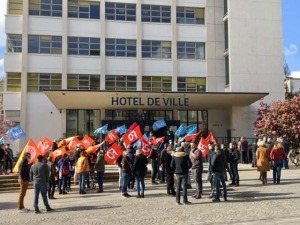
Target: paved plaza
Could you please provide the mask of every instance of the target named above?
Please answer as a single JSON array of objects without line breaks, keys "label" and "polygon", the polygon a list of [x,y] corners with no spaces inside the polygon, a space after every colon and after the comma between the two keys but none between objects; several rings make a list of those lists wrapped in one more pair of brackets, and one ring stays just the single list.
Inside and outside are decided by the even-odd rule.
[{"label": "paved plaza", "polygon": [[[293,167],[289,170],[282,170],[282,183],[279,185],[274,185],[271,180],[271,172],[268,173],[269,183],[263,186],[258,179],[259,173],[254,169],[250,168],[250,165],[239,165],[241,178],[240,187],[229,188],[228,197],[229,202],[212,203],[208,197],[210,190],[209,183],[204,182],[204,191],[203,198],[198,200],[188,197],[192,205],[176,205],[175,197],[167,197],[165,185],[161,184],[152,186],[147,179],[145,197],[146,198],[142,199],[135,198],[136,192],[129,192],[133,197],[126,199],[122,198],[117,186],[117,182],[109,183],[104,183],[105,191],[99,194],[92,189],[85,195],[78,195],[77,188],[65,196],[56,194],[57,200],[49,200],[50,204],[56,211],[47,213],[43,205],[41,197],[39,203],[42,214],[36,214],[32,211],[33,197],[33,189],[28,190],[25,200],[25,207],[32,209],[29,213],[18,213],[16,209],[18,192],[4,192],[0,193],[0,224],[6,225],[13,224],[41,225],[51,224],[59,225],[76,224],[80,225],[121,224],[140,224],[144,225],[151,224],[161,224],[165,225],[172,224],[182,224],[189,225],[196,224],[248,224],[252,225],[261,224],[300,224],[300,169]],[[189,196],[195,191],[189,190]]]}]

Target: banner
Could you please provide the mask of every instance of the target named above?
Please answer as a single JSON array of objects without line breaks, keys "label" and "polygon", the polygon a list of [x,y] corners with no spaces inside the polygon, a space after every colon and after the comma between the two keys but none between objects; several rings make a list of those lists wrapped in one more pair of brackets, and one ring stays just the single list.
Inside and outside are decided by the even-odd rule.
[{"label": "banner", "polygon": [[22,128],[18,125],[10,129],[6,132],[7,137],[8,135],[9,140],[13,141],[25,137],[25,133]]},{"label": "banner", "polygon": [[129,132],[133,130],[134,128],[138,126],[139,125],[135,122],[129,127],[127,132]]},{"label": "banner", "polygon": [[73,152],[76,150],[77,145],[81,143],[81,142],[77,137],[76,135],[75,137],[71,137],[73,138],[68,140],[69,141],[67,145],[68,149]]},{"label": "banner", "polygon": [[194,140],[195,139],[199,136],[200,132],[198,132],[198,133],[186,135],[184,138],[185,140],[189,142],[190,141]]},{"label": "banner", "polygon": [[105,125],[99,128],[94,131],[94,135],[105,134],[107,133],[108,129],[108,124]]},{"label": "banner", "polygon": [[202,157],[205,158],[207,155],[209,150],[208,145],[208,144],[207,140],[201,137],[201,138],[197,147],[198,147],[199,151],[200,149],[202,153]]},{"label": "banner", "polygon": [[115,130],[111,130],[110,133],[109,131],[105,138],[105,142],[106,141],[110,144],[114,143],[119,137]]},{"label": "banner", "polygon": [[132,131],[128,132],[127,133],[123,135],[123,141],[125,145],[126,148],[132,143],[137,140],[141,138],[142,136],[142,134],[140,130],[140,126],[136,126]]},{"label": "banner", "polygon": [[126,126],[124,125],[121,126],[115,129],[115,132],[118,134],[125,134],[127,129],[126,130]]},{"label": "banner", "polygon": [[83,139],[81,141],[82,144],[85,148],[86,149],[91,146],[93,145],[94,141],[94,139],[93,139],[87,135],[84,135]]},{"label": "banner", "polygon": [[21,162],[24,155],[24,153],[30,153],[30,159],[28,160],[28,164],[35,163],[37,160],[37,156],[41,154],[39,150],[36,145],[32,139],[30,139],[27,143],[19,157],[19,158],[14,168],[13,169],[13,173],[18,173],[18,169],[19,165]]},{"label": "banner", "polygon": [[107,163],[111,164],[115,164],[116,160],[121,156],[123,152],[121,147],[116,143],[114,143],[106,152],[104,158]]},{"label": "banner", "polygon": [[62,156],[68,151],[66,151],[66,147],[64,146],[62,146],[62,147],[58,149],[53,152],[50,153],[49,156],[52,157],[53,161],[54,160],[57,158],[55,157]]},{"label": "banner", "polygon": [[184,124],[181,124],[179,128],[176,130],[175,135],[175,136],[179,137],[185,135],[186,133],[186,128]]},{"label": "banner", "polygon": [[206,138],[207,143],[208,142],[213,142],[211,143],[216,144],[217,143],[211,131]]},{"label": "banner", "polygon": [[64,147],[64,141],[66,146],[67,145],[73,140],[73,139],[78,137],[79,136],[75,136],[67,138],[66,138],[58,142],[58,148],[62,147],[63,145]]},{"label": "banner", "polygon": [[141,150],[142,154],[148,157],[149,155],[150,157],[151,149],[151,148],[148,141],[146,139],[142,138],[140,139],[141,141]]},{"label": "banner", "polygon": [[40,151],[41,155],[45,155],[50,149],[52,147],[53,143],[49,138],[45,137],[40,139],[38,144],[37,146]]},{"label": "banner", "polygon": [[92,154],[96,153],[96,151],[106,142],[104,141],[100,143],[100,144],[92,146],[90,146],[85,150],[87,154]]},{"label": "banner", "polygon": [[152,127],[153,131],[156,131],[162,128],[167,126],[167,125],[164,119],[162,119],[154,122]]},{"label": "banner", "polygon": [[193,124],[189,125],[186,129],[186,133],[189,134],[193,134],[197,132],[197,125],[196,124]]},{"label": "banner", "polygon": [[158,138],[153,138],[151,141],[152,145],[153,144],[163,143],[165,138],[165,136]]}]

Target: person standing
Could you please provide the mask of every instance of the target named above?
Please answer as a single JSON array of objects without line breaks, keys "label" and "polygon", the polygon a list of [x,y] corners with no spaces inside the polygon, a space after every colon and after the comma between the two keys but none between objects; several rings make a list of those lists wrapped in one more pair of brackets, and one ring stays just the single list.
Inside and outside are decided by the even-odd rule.
[{"label": "person standing", "polygon": [[239,151],[240,149],[242,157],[241,162],[244,163],[248,164],[248,143],[244,137],[241,137],[238,148]]},{"label": "person standing", "polygon": [[190,146],[191,147],[190,154],[190,158],[192,163],[192,167],[191,167],[194,180],[196,184],[196,193],[191,197],[194,197],[196,199],[200,199],[202,194],[202,176],[203,168],[202,153],[197,147],[195,143],[191,143]]},{"label": "person standing", "polygon": [[[135,177],[137,190],[137,198],[144,198],[145,185],[144,178],[146,174],[148,161],[146,156],[142,154],[141,155],[141,150],[137,149],[139,150],[136,150],[136,156],[134,160],[133,167],[133,176]],[[140,184],[142,189],[140,191]]]},{"label": "person standing", "polygon": [[286,155],[283,161],[283,166],[285,169],[289,169],[288,161],[289,161],[287,157],[288,156],[290,147],[289,148],[289,143],[286,139],[282,138],[281,137],[282,142],[281,143],[283,147],[285,154]]},{"label": "person standing", "polygon": [[264,141],[258,141],[258,148],[256,153],[257,161],[257,171],[261,172],[260,173],[260,178],[262,182],[262,184],[267,184],[267,172],[270,171],[270,164],[269,166],[270,158],[270,152],[266,146]]},{"label": "person standing", "polygon": [[170,196],[176,196],[176,193],[174,187],[174,171],[171,167],[172,157],[173,150],[173,146],[171,145],[169,145],[166,149],[162,151],[161,160],[161,164],[165,165],[164,166],[166,176],[167,188],[167,195]]},{"label": "person standing", "polygon": [[212,173],[214,174],[214,183],[216,192],[215,194],[215,198],[211,201],[216,202],[220,202],[220,198],[221,192],[220,187],[220,183],[222,183],[224,201],[227,201],[227,189],[224,176],[226,165],[226,157],[224,152],[220,150],[219,146],[216,143],[215,147],[215,151],[216,153],[213,157],[211,164]]},{"label": "person standing", "polygon": [[236,145],[234,143],[230,143],[229,146],[230,151],[229,158],[230,168],[232,172],[232,183],[228,185],[231,186],[239,186],[239,179],[238,166],[238,162],[240,158],[240,156],[239,152],[236,148]]},{"label": "person standing", "polygon": [[30,179],[30,164],[29,166],[28,161],[30,158],[30,153],[24,153],[21,163],[19,164],[18,171],[18,180],[20,187],[20,192],[18,200],[18,212],[21,213],[26,213],[30,210],[26,208],[24,206],[24,200],[29,183]]},{"label": "person standing", "polygon": [[77,160],[76,167],[76,171],[79,176],[79,194],[86,194],[85,190],[84,192],[85,187],[85,183],[86,179],[89,174],[90,170],[91,171],[88,159],[87,154],[85,151],[81,151],[79,159]]},{"label": "person standing", "polygon": [[6,156],[5,162],[6,162],[5,170],[8,175],[8,166],[10,166],[10,173],[12,173],[12,168],[13,170],[12,166],[13,160],[13,151],[10,147],[10,144],[6,144],[5,146]]},{"label": "person standing", "polygon": [[37,163],[33,164],[30,170],[30,180],[33,181],[34,193],[34,205],[35,213],[42,213],[39,209],[38,204],[39,194],[41,193],[44,205],[45,205],[46,209],[47,212],[54,211],[50,206],[48,202],[47,193],[47,185],[49,181],[49,170],[48,166],[44,161],[44,156],[40,155],[37,157],[38,161]]},{"label": "person standing", "polygon": [[188,201],[187,194],[187,186],[188,174],[190,167],[191,169],[192,164],[188,154],[186,154],[183,147],[181,146],[182,147],[178,147],[171,162],[171,166],[174,171],[175,171],[177,181],[176,182],[176,201],[178,205],[181,205],[180,200],[180,191],[182,185],[183,187],[183,204],[190,204],[192,203]]},{"label": "person standing", "polygon": [[97,153],[97,158],[94,167],[96,174],[97,172],[98,189],[97,193],[102,193],[103,191],[103,178],[105,170],[105,165],[104,154],[103,150],[99,150]]},{"label": "person standing", "polygon": [[270,158],[272,162],[273,174],[273,183],[279,184],[280,182],[281,174],[281,170],[283,166],[283,160],[284,160],[286,156],[285,152],[281,143],[275,143],[272,150],[271,149]]},{"label": "person standing", "polygon": [[5,172],[4,172],[5,156],[6,154],[4,144],[0,144],[0,174],[4,175],[7,173]]},{"label": "person standing", "polygon": [[128,155],[128,151],[126,150],[124,151],[123,152],[123,156],[121,164],[122,166],[122,197],[128,198],[132,196],[127,193],[127,188],[130,177],[132,173],[132,163]]},{"label": "person standing", "polygon": [[253,141],[251,151],[252,149],[252,167],[256,167],[257,166],[256,153],[258,146],[257,147],[257,142],[258,140],[257,139]]},{"label": "person standing", "polygon": [[48,192],[48,198],[51,199],[57,199],[54,196],[56,183],[56,179],[58,176],[57,168],[55,163],[53,159],[52,161],[52,157],[48,157],[48,161],[47,164],[49,168],[49,175]]},{"label": "person standing", "polygon": [[66,152],[60,160],[59,160],[57,164],[59,177],[58,186],[59,190],[59,194],[63,194],[63,195],[67,194],[66,190],[67,184],[67,179],[70,172],[70,163],[68,158],[68,154]]},{"label": "person standing", "polygon": [[157,184],[159,184],[155,181],[156,175],[157,177],[159,166],[157,165],[159,165],[158,161],[160,157],[159,156],[159,152],[157,144],[153,144],[152,149],[151,147],[151,152],[149,157],[151,160],[152,172],[151,170],[152,185]]}]

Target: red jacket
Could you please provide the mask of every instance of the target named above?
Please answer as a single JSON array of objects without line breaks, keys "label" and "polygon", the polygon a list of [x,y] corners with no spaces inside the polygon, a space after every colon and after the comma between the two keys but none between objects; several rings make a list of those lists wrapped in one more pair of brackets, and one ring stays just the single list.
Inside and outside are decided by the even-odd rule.
[{"label": "red jacket", "polygon": [[283,148],[275,149],[273,148],[270,154],[270,157],[272,161],[274,161],[283,160],[286,156],[285,152],[284,152]]}]

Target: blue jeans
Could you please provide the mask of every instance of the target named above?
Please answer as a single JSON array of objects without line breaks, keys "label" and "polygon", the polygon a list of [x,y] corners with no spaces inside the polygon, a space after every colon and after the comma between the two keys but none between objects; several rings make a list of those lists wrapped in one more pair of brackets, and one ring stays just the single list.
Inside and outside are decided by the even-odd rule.
[{"label": "blue jeans", "polygon": [[289,168],[288,161],[289,161],[287,157],[288,156],[286,156],[283,161],[283,166],[285,169]]},{"label": "blue jeans", "polygon": [[121,189],[122,186],[122,182],[123,184],[122,179],[122,168],[120,167],[118,167],[119,179],[119,186]]},{"label": "blue jeans", "polygon": [[66,192],[67,180],[67,176],[65,175],[64,177],[63,175],[61,179],[59,179],[58,184],[59,192],[60,194]]},{"label": "blue jeans", "polygon": [[88,175],[88,173],[86,172],[85,172],[78,174],[79,176],[79,189],[80,191],[84,191],[85,187],[85,182]]},{"label": "blue jeans", "polygon": [[222,184],[224,196],[225,199],[227,196],[227,191],[224,175],[224,173],[216,173],[218,172],[214,173],[214,183],[216,191],[215,199],[219,199],[221,194],[220,187],[220,181]]},{"label": "blue jeans", "polygon": [[97,178],[99,190],[102,189],[103,189],[103,179],[104,171],[97,171]]},{"label": "blue jeans", "polygon": [[[137,191],[137,195],[141,195],[140,194],[144,195],[145,187],[144,177],[142,176],[135,176]],[[142,189],[140,193],[140,182],[141,184]]]},{"label": "blue jeans", "polygon": [[208,162],[208,166],[207,177],[207,181],[210,181],[212,173],[211,171],[211,167],[210,162]]},{"label": "blue jeans", "polygon": [[274,161],[272,162],[273,170],[273,183],[275,183],[279,184],[280,182],[281,173],[281,169],[283,166],[283,160],[277,160],[279,161]]},{"label": "blue jeans", "polygon": [[232,173],[232,184],[239,184],[239,179],[238,168],[238,164],[236,163],[232,164],[230,164],[230,168]]},{"label": "blue jeans", "polygon": [[128,173],[127,173],[122,172],[122,182],[123,180],[122,187],[122,193],[127,193],[127,186],[130,178],[130,174]]},{"label": "blue jeans", "polygon": [[181,185],[183,185],[183,202],[187,202],[187,185],[188,175],[182,175],[176,174],[176,202],[179,203],[180,201],[180,193]]},{"label": "blue jeans", "polygon": [[43,200],[44,206],[45,204],[46,209],[50,209],[50,208],[47,197],[47,183],[43,183],[41,184],[37,183],[33,183],[34,189],[34,205],[33,205],[35,210],[39,210],[38,204],[39,194],[40,193],[41,193]]}]

